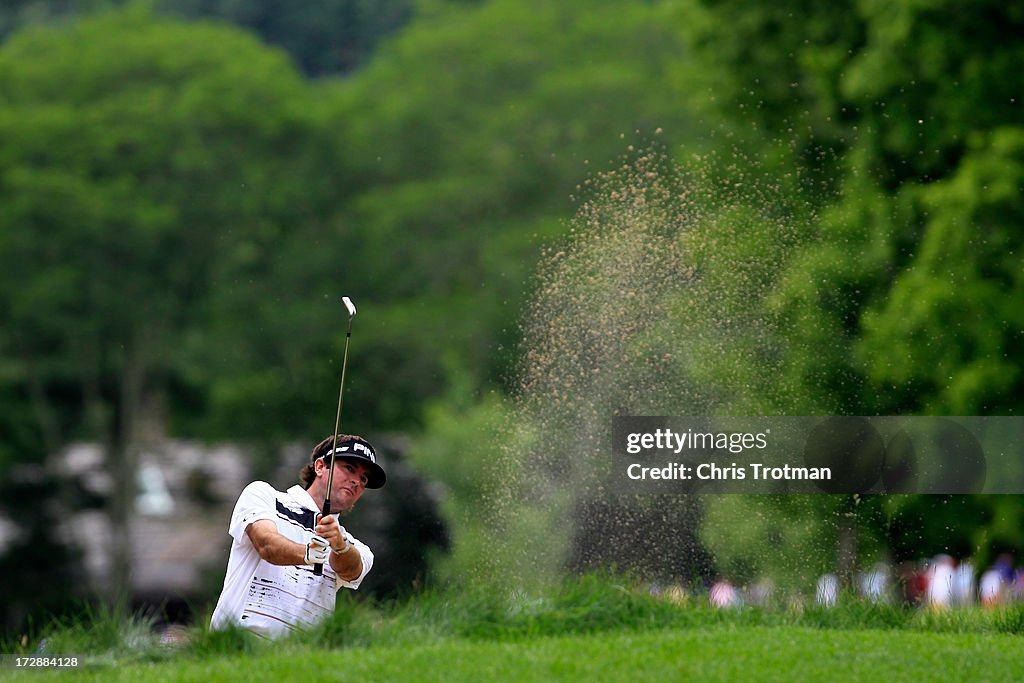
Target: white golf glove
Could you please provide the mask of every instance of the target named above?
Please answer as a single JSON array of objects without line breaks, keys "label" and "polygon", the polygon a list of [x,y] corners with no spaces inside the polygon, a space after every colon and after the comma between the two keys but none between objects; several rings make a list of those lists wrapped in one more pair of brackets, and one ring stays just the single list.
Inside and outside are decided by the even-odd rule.
[{"label": "white golf glove", "polygon": [[330,545],[324,538],[314,535],[306,545],[305,556],[305,564],[310,565],[323,564],[327,562],[331,551]]}]

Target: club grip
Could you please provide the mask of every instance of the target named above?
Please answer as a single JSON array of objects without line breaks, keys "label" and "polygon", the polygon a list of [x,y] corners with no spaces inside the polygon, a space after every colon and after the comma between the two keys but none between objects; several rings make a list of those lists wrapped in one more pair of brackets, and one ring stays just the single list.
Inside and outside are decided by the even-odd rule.
[{"label": "club grip", "polygon": [[[321,515],[316,518],[314,524],[316,526],[321,518],[330,514],[330,500],[328,496],[324,501]],[[318,563],[313,565],[313,574],[316,576],[323,576],[323,565]]]}]

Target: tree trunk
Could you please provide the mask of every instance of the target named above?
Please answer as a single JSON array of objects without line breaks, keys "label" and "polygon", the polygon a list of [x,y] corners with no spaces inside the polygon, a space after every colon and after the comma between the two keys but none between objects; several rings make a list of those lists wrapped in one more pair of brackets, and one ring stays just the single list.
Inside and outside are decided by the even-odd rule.
[{"label": "tree trunk", "polygon": [[43,444],[48,455],[56,454],[64,442],[59,423],[51,401],[47,398],[44,384],[41,374],[35,364],[27,357],[23,357],[23,362],[27,372],[27,386],[32,409],[42,434]]},{"label": "tree trunk", "polygon": [[847,590],[854,589],[857,555],[857,531],[853,512],[840,512],[838,527],[837,552],[837,575],[842,589]]},{"label": "tree trunk", "polygon": [[138,408],[142,393],[144,377],[143,351],[134,338],[126,347],[119,391],[119,401],[108,444],[108,458],[114,484],[110,510],[110,519],[112,532],[111,579],[109,598],[112,604],[126,607],[130,605],[132,594],[132,569],[133,549],[131,539],[132,520],[135,510],[137,462],[138,458],[135,431]]}]

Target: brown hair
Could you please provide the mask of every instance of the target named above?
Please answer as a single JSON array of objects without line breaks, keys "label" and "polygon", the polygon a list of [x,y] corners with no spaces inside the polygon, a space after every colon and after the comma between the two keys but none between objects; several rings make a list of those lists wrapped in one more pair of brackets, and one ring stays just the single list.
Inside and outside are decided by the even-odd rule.
[{"label": "brown hair", "polygon": [[[299,481],[303,488],[308,490],[316,478],[316,474],[314,465],[316,460],[324,457],[330,453],[332,447],[335,442],[335,436],[328,436],[312,448],[310,462],[303,467],[299,473]],[[355,440],[371,446],[362,436],[354,435],[338,434],[336,438],[339,443],[344,440]]]}]

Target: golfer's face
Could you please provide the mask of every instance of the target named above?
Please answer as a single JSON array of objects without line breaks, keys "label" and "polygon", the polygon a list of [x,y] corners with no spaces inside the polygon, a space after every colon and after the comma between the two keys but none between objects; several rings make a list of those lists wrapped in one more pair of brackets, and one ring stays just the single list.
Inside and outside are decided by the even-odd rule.
[{"label": "golfer's face", "polygon": [[335,463],[334,480],[334,489],[332,497],[332,508],[341,511],[348,511],[354,506],[364,491],[368,475],[366,470],[361,464],[341,459],[337,459]]}]

